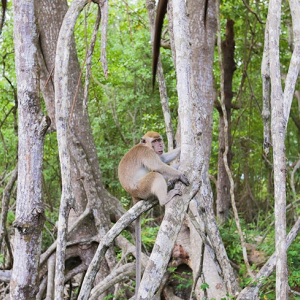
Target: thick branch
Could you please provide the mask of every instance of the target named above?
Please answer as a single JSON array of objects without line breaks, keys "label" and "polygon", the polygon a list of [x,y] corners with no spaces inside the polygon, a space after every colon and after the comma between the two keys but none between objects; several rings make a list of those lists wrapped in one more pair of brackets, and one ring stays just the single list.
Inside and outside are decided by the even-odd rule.
[{"label": "thick branch", "polygon": [[93,259],[89,267],[83,282],[81,291],[78,297],[79,300],[87,300],[89,297],[94,280],[97,273],[100,267],[100,265],[108,248],[113,242],[116,237],[130,224],[139,216],[150,209],[158,203],[158,200],[152,201],[154,200],[148,200],[146,201],[140,201],[136,204],[126,213],[121,217],[118,221],[108,232],[103,238],[100,243]]}]

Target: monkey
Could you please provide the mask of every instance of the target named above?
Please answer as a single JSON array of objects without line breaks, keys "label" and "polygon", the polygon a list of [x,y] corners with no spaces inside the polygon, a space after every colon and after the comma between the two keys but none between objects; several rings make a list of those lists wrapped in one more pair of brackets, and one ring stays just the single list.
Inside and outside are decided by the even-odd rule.
[{"label": "monkey", "polygon": [[[167,184],[165,178],[182,182],[188,186],[189,182],[185,175],[181,172],[165,163],[171,161],[177,157],[180,152],[180,148],[174,150],[169,153],[164,153],[164,147],[163,140],[160,134],[149,130],[141,139],[140,143],[136,145],[127,152],[121,160],[119,164],[118,171],[119,180],[122,186],[132,197],[134,204],[143,199],[148,199],[152,196],[157,196],[159,203],[162,206],[169,202],[176,194],[180,194],[179,190],[172,190],[168,196],[167,189]],[[138,292],[141,275],[141,265],[140,261],[141,251],[141,231],[140,216],[135,221],[136,235],[136,297]]]},{"label": "monkey", "polygon": [[163,153],[164,147],[162,138],[159,133],[150,131],[143,136],[140,143],[131,148],[124,156],[119,163],[118,172],[120,182],[124,189],[132,196],[135,203],[142,199],[147,199],[153,195],[157,197],[161,206],[166,205],[167,187],[166,180],[162,180],[164,175],[167,178],[181,180],[185,185],[189,185],[188,179],[178,170],[169,166],[163,162],[168,162],[176,158],[180,151],[177,148],[169,153]]},{"label": "monkey", "polygon": [[[160,52],[160,48],[161,36],[164,18],[167,11],[168,0],[159,0],[157,7],[156,17],[155,22],[154,36],[153,43],[153,49],[152,70],[152,84],[153,90],[155,85],[155,80],[157,69],[158,59]],[[208,9],[208,1],[210,0],[205,0],[204,7],[204,15],[203,19],[204,23],[204,26],[206,26],[207,13]]]}]

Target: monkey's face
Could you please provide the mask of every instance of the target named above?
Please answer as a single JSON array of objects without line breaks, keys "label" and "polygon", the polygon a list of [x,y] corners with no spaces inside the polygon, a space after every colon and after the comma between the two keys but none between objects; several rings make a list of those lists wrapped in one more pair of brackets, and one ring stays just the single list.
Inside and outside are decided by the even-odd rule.
[{"label": "monkey's face", "polygon": [[152,139],[151,143],[153,150],[157,153],[155,154],[162,155],[164,151],[164,144],[162,138],[158,138],[153,140]]},{"label": "monkey's face", "polygon": [[160,134],[156,132],[150,131],[149,131],[142,137],[141,142],[142,144],[151,148],[155,151],[156,154],[161,155],[163,154],[164,150],[164,143],[162,138]]}]

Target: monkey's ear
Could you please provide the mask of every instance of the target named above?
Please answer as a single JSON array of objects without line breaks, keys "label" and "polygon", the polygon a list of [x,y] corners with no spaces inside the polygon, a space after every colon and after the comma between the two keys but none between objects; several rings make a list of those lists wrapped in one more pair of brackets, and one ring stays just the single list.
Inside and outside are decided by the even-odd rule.
[{"label": "monkey's ear", "polygon": [[146,144],[146,139],[142,138],[141,139],[140,143],[142,144]]}]

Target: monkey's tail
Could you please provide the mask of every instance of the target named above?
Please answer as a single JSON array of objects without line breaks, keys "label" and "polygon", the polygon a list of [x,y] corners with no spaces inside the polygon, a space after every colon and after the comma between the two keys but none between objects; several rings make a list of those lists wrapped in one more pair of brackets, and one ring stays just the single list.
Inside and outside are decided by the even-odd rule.
[{"label": "monkey's tail", "polygon": [[[137,299],[138,292],[140,284],[141,276],[141,218],[140,216],[136,218],[135,223],[135,228],[136,246],[136,278],[135,295],[135,299]],[[134,205],[137,202],[136,199],[133,198]]]}]

